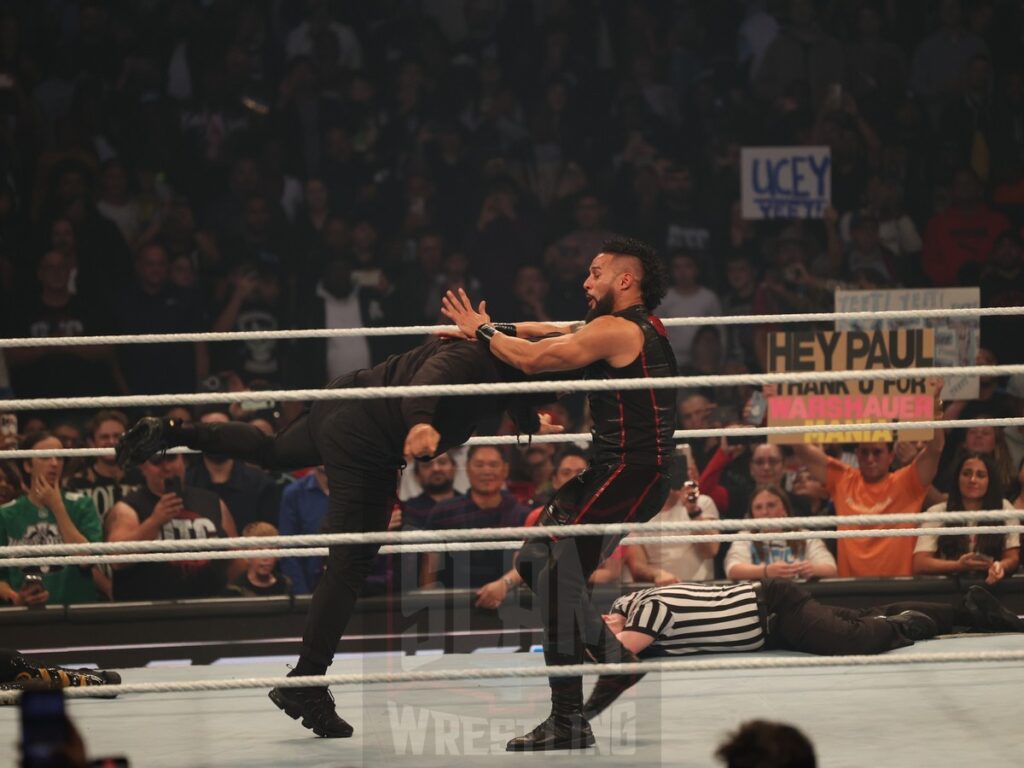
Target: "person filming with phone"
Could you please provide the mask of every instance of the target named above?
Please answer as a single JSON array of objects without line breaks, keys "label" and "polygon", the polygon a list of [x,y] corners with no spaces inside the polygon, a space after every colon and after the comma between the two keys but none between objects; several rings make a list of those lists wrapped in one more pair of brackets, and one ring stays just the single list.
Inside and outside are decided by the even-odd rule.
[{"label": "person filming with phone", "polygon": [[[236,526],[228,507],[212,492],[183,484],[185,464],[182,454],[156,454],[139,466],[145,482],[140,488],[115,504],[108,514],[107,527],[109,541],[179,540],[233,537],[238,535]],[[114,566],[113,596],[116,601],[133,600],[165,600],[216,596],[222,593],[228,580],[229,561],[189,560],[140,564],[122,567]]]},{"label": "person filming with phone", "polygon": [[[23,495],[0,507],[0,545],[35,545],[96,542],[102,540],[102,530],[99,516],[91,499],[83,494],[60,491],[64,460],[56,457],[36,457],[21,463]],[[109,590],[105,578],[95,567],[87,566],[51,567],[44,573],[39,569],[0,568],[0,599],[17,606],[36,606],[99,602],[101,593]],[[29,433],[19,444],[19,448],[42,450],[63,448],[60,440],[46,432]]]},{"label": "person filming with phone", "polygon": [[[630,540],[651,534],[638,533],[627,536],[623,541],[625,562],[634,582],[648,582],[660,586],[686,581],[706,581],[714,578],[714,560],[721,545],[717,542],[646,544],[631,544]],[[652,518],[652,522],[683,522],[693,520],[719,520],[719,511],[713,499],[701,492],[690,446],[683,444],[677,450],[685,465],[685,471],[681,474],[687,478],[680,487],[672,489],[660,512]]]},{"label": "person filming with phone", "polygon": [[[919,536],[914,547],[912,566],[914,574],[966,574],[985,578],[986,584],[994,584],[1013,574],[1019,566],[1020,541],[1018,533],[1004,533],[999,529],[1004,525],[999,521],[979,523],[992,526],[992,532],[978,535],[944,536]],[[1015,509],[1011,502],[1005,500],[999,474],[991,454],[964,452],[956,465],[955,479],[947,501],[931,506],[928,512],[985,510],[1002,508],[1011,511]],[[1016,524],[1016,520],[1007,518],[1006,525]]]}]

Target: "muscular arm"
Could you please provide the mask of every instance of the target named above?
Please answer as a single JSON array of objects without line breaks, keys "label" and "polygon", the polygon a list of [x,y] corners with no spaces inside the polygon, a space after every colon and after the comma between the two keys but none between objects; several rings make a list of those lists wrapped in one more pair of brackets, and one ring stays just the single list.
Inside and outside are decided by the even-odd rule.
[{"label": "muscular arm", "polygon": [[520,322],[514,324],[517,330],[516,336],[521,339],[541,337],[556,334],[563,335],[573,333],[576,327],[577,323],[547,322]]},{"label": "muscular arm", "polygon": [[617,317],[605,316],[592,321],[577,332],[533,342],[497,334],[490,340],[490,349],[497,358],[529,374],[579,369],[603,359],[616,368],[626,365],[639,356],[643,343],[642,330],[635,324]]},{"label": "muscular arm", "polygon": [[107,535],[107,541],[144,541],[156,539],[164,523],[155,516],[151,515],[145,522],[140,524],[138,516],[135,510],[123,502],[117,502],[109,511],[106,519]]},{"label": "muscular arm", "polygon": [[[123,502],[117,502],[109,511],[105,519],[105,525],[107,533],[106,540],[111,542],[122,541],[144,541],[157,539],[164,522],[153,515],[147,518],[145,522],[140,524],[137,513],[134,509]],[[111,564],[112,570],[120,570],[130,566],[129,564]]]}]

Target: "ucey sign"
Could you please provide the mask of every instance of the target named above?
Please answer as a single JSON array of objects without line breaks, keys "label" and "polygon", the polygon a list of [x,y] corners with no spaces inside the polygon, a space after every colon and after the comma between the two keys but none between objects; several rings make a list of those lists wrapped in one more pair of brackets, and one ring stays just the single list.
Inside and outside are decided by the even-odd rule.
[{"label": "ucey sign", "polygon": [[[775,443],[843,443],[888,442],[894,439],[893,430],[867,430],[847,432],[815,432],[812,427],[824,425],[930,420],[933,416],[933,396],[928,388],[924,370],[905,379],[822,382],[790,382],[777,386],[775,394],[768,397],[768,426],[802,425],[810,428],[807,432],[769,435],[769,441]],[[932,329],[836,332],[816,330],[771,333],[768,342],[768,371],[775,372],[830,371],[890,369],[926,369],[933,366],[934,336]],[[933,434],[930,429],[899,429],[899,440],[929,440]]]},{"label": "ucey sign", "polygon": [[789,147],[745,147],[741,149],[741,206],[743,219],[802,219],[823,218],[825,209],[830,205],[832,165],[829,146],[793,146]]}]

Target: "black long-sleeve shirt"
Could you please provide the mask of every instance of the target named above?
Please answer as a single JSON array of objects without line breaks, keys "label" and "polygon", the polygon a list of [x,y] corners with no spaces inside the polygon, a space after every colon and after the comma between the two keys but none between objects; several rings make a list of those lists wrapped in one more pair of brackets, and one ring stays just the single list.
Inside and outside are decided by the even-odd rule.
[{"label": "black long-sleeve shirt", "polygon": [[[480,423],[504,412],[508,412],[521,432],[529,434],[537,430],[539,423],[534,407],[555,399],[555,392],[526,395],[447,396],[387,398],[362,401],[359,408],[346,410],[345,426],[358,436],[359,449],[393,461],[401,461],[406,434],[417,423],[430,423],[440,434],[439,453],[463,443],[471,436]],[[360,387],[513,382],[528,380],[526,375],[494,358],[483,343],[438,338],[429,340],[417,348],[389,358],[377,366],[359,371],[336,382],[339,386]],[[312,416],[317,423],[322,422],[321,415],[350,401],[327,401],[315,407]]]}]

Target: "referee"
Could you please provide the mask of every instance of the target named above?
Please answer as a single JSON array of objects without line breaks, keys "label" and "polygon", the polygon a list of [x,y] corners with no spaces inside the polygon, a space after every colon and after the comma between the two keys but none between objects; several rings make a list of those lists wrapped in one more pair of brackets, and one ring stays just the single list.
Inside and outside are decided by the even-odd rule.
[{"label": "referee", "polygon": [[[744,652],[760,650],[790,650],[820,655],[879,654],[961,628],[979,632],[1024,632],[1024,621],[1003,606],[981,586],[971,586],[960,606],[923,602],[902,602],[864,609],[851,609],[820,604],[806,589],[787,579],[773,579],[723,586],[683,583],[646,589],[617,598],[604,620],[622,644],[640,657],[682,656],[708,652]],[[611,676],[601,676],[584,707],[584,715],[590,720],[614,701],[623,689]]]}]

